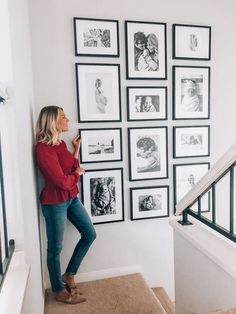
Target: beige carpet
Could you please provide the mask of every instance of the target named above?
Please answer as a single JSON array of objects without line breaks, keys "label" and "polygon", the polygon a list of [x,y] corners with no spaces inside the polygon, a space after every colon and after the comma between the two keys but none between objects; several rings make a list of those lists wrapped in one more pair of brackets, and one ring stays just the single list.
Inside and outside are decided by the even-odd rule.
[{"label": "beige carpet", "polygon": [[45,314],[166,314],[165,311],[151,289],[148,287],[141,274],[130,274],[132,275],[121,276],[112,278],[93,281],[82,283],[79,284],[79,288],[84,294],[87,299],[87,301],[83,303],[75,305],[68,305],[60,302],[56,302],[51,291],[47,289],[45,297]]}]

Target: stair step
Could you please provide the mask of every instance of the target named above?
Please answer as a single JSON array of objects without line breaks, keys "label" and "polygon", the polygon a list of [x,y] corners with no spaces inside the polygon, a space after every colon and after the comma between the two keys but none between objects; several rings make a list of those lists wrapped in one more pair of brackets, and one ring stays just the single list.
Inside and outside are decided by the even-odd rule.
[{"label": "stair step", "polygon": [[174,304],[171,300],[163,287],[157,287],[152,289],[155,295],[160,302],[162,306],[166,312],[168,314],[174,314],[175,312],[175,308]]}]

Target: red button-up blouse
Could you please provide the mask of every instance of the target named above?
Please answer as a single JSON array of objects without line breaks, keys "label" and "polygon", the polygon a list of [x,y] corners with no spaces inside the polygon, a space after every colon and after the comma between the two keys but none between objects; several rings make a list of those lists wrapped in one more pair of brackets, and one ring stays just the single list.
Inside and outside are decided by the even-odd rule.
[{"label": "red button-up blouse", "polygon": [[43,143],[37,143],[35,149],[36,162],[45,179],[45,185],[40,195],[40,200],[41,204],[56,204],[67,201],[70,198],[76,197],[79,191],[78,190],[77,184],[79,181],[79,174],[75,170],[79,165],[78,159],[75,158],[68,150],[64,141],[63,141],[58,145],[51,145]]}]

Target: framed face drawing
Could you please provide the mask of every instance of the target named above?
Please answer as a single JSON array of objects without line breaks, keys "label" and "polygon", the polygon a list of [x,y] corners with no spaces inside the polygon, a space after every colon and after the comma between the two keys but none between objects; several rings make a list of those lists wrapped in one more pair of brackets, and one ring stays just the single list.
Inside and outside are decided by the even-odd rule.
[{"label": "framed face drawing", "polygon": [[122,161],[122,139],[121,128],[106,128],[101,129],[80,129],[80,133],[82,141],[81,140],[80,159],[81,163],[101,162],[118,161]]},{"label": "framed face drawing", "polygon": [[117,20],[112,20],[98,19],[88,18],[74,17],[73,21],[74,23],[74,29],[75,51],[75,55],[78,56],[115,57],[119,57],[119,25]]},{"label": "framed face drawing", "polygon": [[[175,205],[194,187],[202,177],[206,174],[210,167],[210,162],[203,162],[205,163],[200,163],[182,164],[174,165],[174,203]],[[208,212],[210,209],[210,192],[207,192],[202,198],[201,202],[201,206],[202,212]],[[197,212],[197,202],[190,207],[190,208]]]},{"label": "framed face drawing", "polygon": [[153,186],[155,187],[133,188],[130,189],[131,205],[131,220],[149,219],[154,218],[160,218],[169,216],[169,186]]},{"label": "framed face drawing", "polygon": [[120,68],[119,64],[94,64],[76,63],[76,80],[77,92],[78,114],[79,122],[103,122],[107,121],[111,122],[116,121],[121,121],[121,112],[120,89]]},{"label": "framed face drawing", "polygon": [[128,121],[151,120],[167,120],[167,87],[127,87],[127,101]]},{"label": "framed face drawing", "polygon": [[190,25],[178,24],[174,24],[172,29],[173,43],[173,59],[179,59],[202,60],[211,60],[211,27],[209,26]]},{"label": "framed face drawing", "polygon": [[210,115],[210,67],[202,67],[180,66],[174,66],[173,69],[173,119],[177,120],[180,119],[209,119]]},{"label": "framed face drawing", "polygon": [[210,156],[210,144],[209,140],[210,136],[210,130],[209,126],[188,126],[184,127],[173,127],[173,145],[174,143],[173,152],[173,158],[191,157]]},{"label": "framed face drawing", "polygon": [[168,160],[167,143],[167,127],[148,127],[144,128],[128,128],[129,151],[130,175],[130,181],[141,180],[146,180],[164,178],[168,178],[168,165],[167,158]]},{"label": "framed face drawing", "polygon": [[127,79],[167,79],[166,51],[166,24],[164,23],[147,22],[131,21],[125,21],[126,48],[127,66]]},{"label": "framed face drawing", "polygon": [[123,189],[123,169],[119,168],[112,168],[114,169],[91,170],[87,170],[86,175],[82,176],[82,184],[83,198],[82,200],[85,207],[86,208],[91,219],[94,224],[108,223],[122,221],[124,220],[124,212]]}]

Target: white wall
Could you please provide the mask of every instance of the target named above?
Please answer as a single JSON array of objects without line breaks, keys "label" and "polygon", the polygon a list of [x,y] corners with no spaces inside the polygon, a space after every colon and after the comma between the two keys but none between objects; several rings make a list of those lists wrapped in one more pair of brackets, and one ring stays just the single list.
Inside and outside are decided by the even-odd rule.
[{"label": "white wall", "polygon": [[[82,1],[76,0],[31,0],[30,8],[35,98],[36,109],[38,113],[42,106],[55,104],[63,106],[71,121],[77,121],[77,113],[74,66],[75,62],[120,63],[121,67],[121,81],[122,123],[106,123],[105,127],[122,126],[123,132],[124,162],[98,164],[86,166],[87,169],[117,167],[123,166],[124,170],[125,205],[125,222],[102,225],[96,225],[98,237],[80,269],[80,273],[97,271],[102,269],[132,266],[140,266],[146,279],[150,286],[164,286],[171,297],[174,298],[173,259],[173,249],[172,232],[166,219],[157,219],[131,222],[129,210],[129,187],[170,184],[170,208],[173,213],[173,191],[172,166],[174,162],[172,155],[172,126],[193,124],[191,121],[172,121],[172,89],[171,82],[172,65],[211,65],[211,121],[198,121],[194,124],[211,124],[211,150],[212,160],[216,160],[234,141],[235,115],[234,92],[234,75],[236,68],[235,58],[236,52],[235,38],[232,33],[236,25],[235,15],[236,5],[234,0],[193,0],[149,0],[143,1],[131,0],[127,1],[93,0]],[[145,86],[168,86],[168,121],[159,123],[142,122],[142,126],[169,125],[169,179],[138,182],[128,182],[128,173],[127,126],[140,126],[140,123],[128,123],[126,115],[126,98],[125,87],[130,85]],[[125,79],[125,55],[124,20],[167,22],[168,81],[138,81]],[[74,49],[72,19],[74,16],[116,19],[120,20],[120,58],[79,58],[74,56]],[[171,28],[173,23],[180,23],[212,26],[212,58],[211,62],[187,61],[172,61],[172,45]],[[77,240],[77,234],[69,224],[65,242],[65,247],[62,259],[63,267],[67,263],[73,247]],[[186,160],[178,160],[178,162],[190,162],[209,161],[210,158],[201,159],[193,158]],[[70,139],[77,130],[72,130],[65,138]],[[91,127],[91,124],[81,123],[81,127]],[[105,125],[97,122],[97,128]],[[44,244],[44,253],[46,249]]]},{"label": "white wall", "polygon": [[6,105],[0,106],[0,128],[2,143],[4,176],[5,182],[6,204],[9,234],[9,238],[15,239],[16,249],[25,251],[26,263],[31,264],[31,269],[23,312],[25,314],[41,314],[43,311],[44,300],[43,295],[41,275],[39,235],[35,172],[33,158],[33,128],[32,115],[33,108],[32,101],[33,95],[31,53],[29,31],[28,5],[26,0],[15,0],[9,1],[5,0],[1,0],[0,5],[0,17],[1,25],[0,29],[1,47],[0,70],[0,80],[9,86],[10,98]]}]

